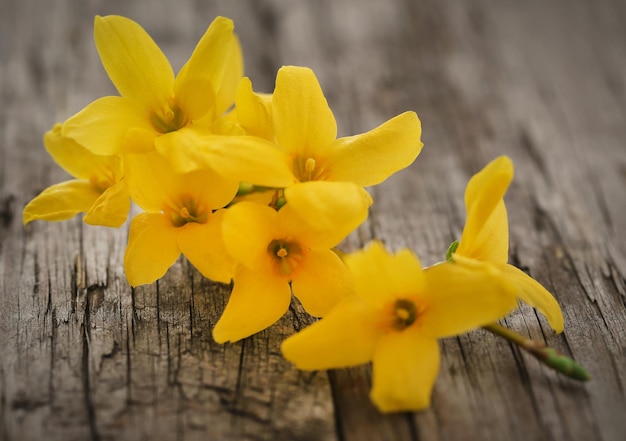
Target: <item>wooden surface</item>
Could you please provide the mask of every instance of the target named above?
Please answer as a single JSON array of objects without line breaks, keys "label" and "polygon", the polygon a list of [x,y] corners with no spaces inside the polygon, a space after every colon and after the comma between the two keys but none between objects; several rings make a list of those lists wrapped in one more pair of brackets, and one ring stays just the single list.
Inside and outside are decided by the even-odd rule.
[{"label": "wooden surface", "polygon": [[[620,1],[528,0],[482,1],[401,0],[233,1],[3,0],[0,7],[0,440],[624,440],[626,434],[626,2]],[[460,235],[464,220],[463,193],[467,179],[496,155],[509,154],[516,166],[516,177],[507,197],[511,227],[511,261],[542,282],[561,303],[566,321],[563,335],[554,335],[544,319],[527,306],[507,317],[504,324],[574,357],[588,368],[594,378],[585,385],[561,377],[482,329],[442,343],[443,359],[430,410],[416,414],[379,415],[368,401],[369,367],[302,374],[280,357],[280,341],[310,321],[296,306],[274,327],[237,344],[217,345],[210,333],[228,298],[228,287],[210,283],[181,259],[159,283],[132,291],[124,278],[122,261],[128,230],[90,227],[80,222],[20,224],[23,205],[47,186],[67,178],[44,152],[42,133],[98,97],[115,92],[99,62],[92,38],[94,14],[124,14],[142,23],[178,69],[216,14],[233,17],[244,49],[247,73],[258,90],[272,91],[276,70],[283,64],[308,65],[315,70],[337,118],[342,136],[362,132],[405,110],[415,110],[423,121],[425,149],[414,165],[372,191],[375,200],[370,219],[343,246],[349,251],[377,236],[394,249],[411,246],[427,265],[442,259],[448,244]]]}]

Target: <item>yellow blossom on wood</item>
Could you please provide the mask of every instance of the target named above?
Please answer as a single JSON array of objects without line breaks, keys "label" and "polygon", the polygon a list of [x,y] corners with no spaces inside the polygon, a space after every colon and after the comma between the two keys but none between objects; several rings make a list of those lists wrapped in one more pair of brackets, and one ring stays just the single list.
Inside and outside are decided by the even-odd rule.
[{"label": "yellow blossom on wood", "polygon": [[554,298],[541,284],[519,269],[507,263],[509,242],[507,213],[503,198],[513,178],[514,170],[512,161],[507,156],[499,156],[471,178],[466,187],[465,200],[467,215],[466,223],[456,250],[451,254],[451,259],[458,264],[475,265],[479,262],[492,265],[502,272],[516,286],[519,299],[536,308],[547,318],[550,325],[556,332],[563,332],[564,320],[560,307]]},{"label": "yellow blossom on wood", "polygon": [[232,20],[218,16],[209,27],[190,58],[176,77],[168,60],[148,34],[136,22],[121,16],[96,16],[94,35],[97,49],[105,69],[121,96],[109,96],[98,99],[67,120],[63,127],[63,134],[86,146],[95,153],[109,155],[124,152],[147,152],[156,149],[165,154],[186,131],[200,130],[230,134],[239,132],[221,118],[234,102],[236,88],[243,71],[243,65],[239,43],[233,32]]},{"label": "yellow blossom on wood", "polygon": [[124,263],[127,279],[132,286],[151,283],[163,276],[181,253],[205,276],[215,281],[227,283],[231,280],[234,263],[225,251],[221,233],[221,225],[225,210],[219,210],[231,201],[237,190],[238,185],[236,181],[227,180],[209,170],[201,170],[185,174],[175,173],[169,163],[159,155],[154,152],[147,154],[127,154],[126,161],[128,166],[127,179],[132,199],[145,211],[132,219]]},{"label": "yellow blossom on wood", "polygon": [[57,124],[44,135],[44,144],[49,154],[62,168],[77,179],[70,180],[50,186],[27,204],[23,212],[24,225],[34,220],[60,221],[69,219],[79,213],[86,213],[83,219],[85,223],[113,227],[118,227],[126,221],[130,205],[129,193],[123,178],[122,159],[118,156],[104,156],[96,155],[74,141],[63,136],[61,125]]},{"label": "yellow blossom on wood", "polygon": [[278,320],[287,310],[291,300],[291,293],[299,299],[306,311],[315,316],[323,316],[342,298],[352,291],[352,281],[348,269],[332,249],[362,222],[366,219],[371,199],[365,191],[354,184],[320,183],[308,183],[300,186],[294,186],[285,190],[286,205],[277,211],[270,207],[246,201],[238,203],[226,210],[223,225],[223,237],[226,248],[237,263],[233,279],[234,285],[230,298],[222,316],[213,330],[213,337],[218,342],[236,341],[263,330]]},{"label": "yellow blossom on wood", "polygon": [[381,412],[421,410],[429,406],[431,393],[439,368],[440,355],[437,340],[444,337],[454,336],[498,319],[516,307],[515,298],[505,280],[485,266],[475,270],[448,262],[442,263],[423,270],[419,261],[413,253],[405,249],[392,255],[377,241],[365,249],[346,256],[345,261],[354,276],[355,295],[345,298],[322,319],[282,343],[283,355],[300,369],[309,370],[339,368],[372,362],[373,382],[370,398]]}]

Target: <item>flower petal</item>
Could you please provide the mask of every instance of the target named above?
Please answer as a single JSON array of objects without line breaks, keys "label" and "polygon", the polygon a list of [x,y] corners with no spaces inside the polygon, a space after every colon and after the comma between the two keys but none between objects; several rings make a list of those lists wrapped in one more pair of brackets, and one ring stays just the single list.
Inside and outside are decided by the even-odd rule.
[{"label": "flower petal", "polygon": [[[98,99],[65,121],[62,127],[62,135],[72,139],[93,153],[99,155],[116,155],[125,150],[127,145],[126,134],[131,129],[136,128],[156,134],[151,127],[144,115],[144,111],[138,108],[136,104],[127,98],[110,96]],[[129,150],[134,146],[128,146]]]},{"label": "flower petal", "polygon": [[118,228],[127,220],[130,207],[130,196],[128,190],[124,181],[121,181],[106,189],[94,203],[87,212],[83,219],[85,223],[92,225],[98,225]]},{"label": "flower petal", "polygon": [[287,204],[280,210],[281,214],[279,221],[281,230],[290,231],[308,244],[311,248],[320,250],[334,247],[366,220],[369,207],[372,203],[372,199],[366,191],[355,184],[342,182],[311,181],[292,185],[285,190],[285,197]]},{"label": "flower petal", "polygon": [[180,254],[177,242],[178,231],[162,213],[139,213],[131,222],[128,243],[124,258],[124,267],[127,279],[131,286],[135,287],[139,285],[152,283],[163,276],[176,261]]},{"label": "flower petal", "polygon": [[216,91],[215,102],[216,100],[215,111],[216,115],[221,115],[234,105],[238,82],[243,76],[243,72],[244,68],[243,57],[241,46],[236,34],[233,34],[233,40],[222,80]]},{"label": "flower petal", "polygon": [[148,211],[158,212],[162,211],[169,201],[175,200],[178,195],[178,177],[172,169],[169,163],[162,157],[155,152],[143,154],[129,154],[125,155],[125,179],[127,183],[132,200],[141,208]]},{"label": "flower petal", "polygon": [[252,271],[240,265],[236,270],[234,278],[234,286],[227,305],[221,317],[213,330],[213,337],[216,342],[223,343],[229,341],[234,342],[254,334],[263,330],[275,323],[288,309],[291,298],[289,284],[281,278],[275,277],[272,272],[262,271]]},{"label": "flower petal", "polygon": [[210,217],[208,222],[204,224],[192,223],[188,223],[182,228],[178,237],[178,244],[181,251],[196,269],[206,277],[214,281],[224,283],[229,283],[233,275],[235,263],[226,251],[221,234],[222,220],[226,210],[219,210]]},{"label": "flower petal", "polygon": [[286,339],[280,347],[285,358],[296,365],[298,369],[309,370],[340,368],[358,365],[369,362],[372,358],[376,343],[382,334],[381,328],[375,326],[376,317],[375,310],[359,299],[355,298],[338,303],[327,316],[296,334]]},{"label": "flower petal", "polygon": [[236,108],[237,118],[239,122],[249,135],[261,137],[270,140],[274,139],[273,127],[270,110],[271,101],[269,102],[260,95],[255,93],[252,88],[252,84],[248,77],[243,77],[240,82],[237,89],[236,102]]},{"label": "flower petal", "polygon": [[336,121],[313,71],[309,68],[292,66],[283,66],[277,73],[275,92],[272,101],[272,114],[277,142],[289,152],[301,155],[310,155],[318,149],[335,140],[337,131]]},{"label": "flower petal", "polygon": [[516,308],[515,289],[497,269],[491,264],[466,259],[462,262],[444,262],[424,269],[425,287],[420,296],[420,302],[417,320],[422,330],[435,338],[441,338],[456,335],[497,320]]},{"label": "flower petal", "polygon": [[334,252],[330,250],[315,251],[311,250],[304,255],[293,275],[292,282],[293,294],[299,299],[307,313],[318,317],[325,316],[341,299],[353,294],[354,288],[351,274],[348,268]]},{"label": "flower petal", "polygon": [[155,145],[158,152],[170,160],[175,170],[182,173],[205,168],[210,168],[228,178],[239,181],[249,182],[257,185],[271,187],[286,187],[295,181],[289,165],[289,158],[276,145],[260,138],[248,136],[226,136],[212,135],[200,129],[187,127],[157,138]]},{"label": "flower petal", "polygon": [[364,249],[349,254],[344,257],[344,261],[352,273],[357,295],[367,301],[377,306],[382,306],[398,294],[414,294],[422,291],[425,282],[419,259],[408,249],[401,250],[395,254],[389,253],[379,241],[373,241]]},{"label": "flower petal", "polygon": [[183,113],[188,120],[195,121],[205,118],[207,119],[202,121],[212,121],[215,117],[215,93],[212,88],[212,84],[209,79],[197,78],[190,78],[183,82],[177,82],[176,97],[176,105],[182,109]]},{"label": "flower petal", "polygon": [[377,342],[373,358],[373,368],[372,389],[370,393],[371,400],[381,412],[420,411],[430,406],[431,393],[437,377],[440,365],[440,354],[437,341],[419,333],[416,328],[409,328],[403,332],[393,332],[383,336]]},{"label": "flower petal", "polygon": [[84,180],[89,180],[96,176],[100,176],[112,168],[119,169],[119,159],[115,157],[96,155],[77,143],[72,139],[62,136],[62,124],[55,124],[53,128],[45,133],[44,138],[44,144],[47,151],[55,161],[58,164],[68,173],[76,178]]},{"label": "flower petal", "polygon": [[510,282],[518,288],[517,297],[527,304],[539,310],[547,319],[551,327],[558,333],[562,332],[564,327],[564,319],[560,308],[555,298],[538,282],[530,276],[512,265],[508,264],[497,267],[505,273]]},{"label": "flower petal", "polygon": [[156,44],[140,25],[130,19],[118,16],[95,17],[94,36],[97,49],[106,72],[119,92],[124,97],[131,98],[148,107],[159,110],[173,94],[174,75],[168,60]]},{"label": "flower petal", "polygon": [[226,210],[222,225],[222,231],[225,247],[228,252],[236,261],[253,270],[260,270],[269,260],[268,246],[274,238],[278,213],[270,207],[259,205],[255,203],[245,201],[236,204]]},{"label": "flower petal", "polygon": [[69,219],[79,213],[88,211],[100,194],[89,182],[77,180],[71,180],[53,185],[43,191],[26,205],[23,211],[23,219],[24,225],[35,220],[60,221]]},{"label": "flower petal", "polygon": [[466,187],[465,200],[467,219],[456,253],[470,258],[498,263],[506,263],[508,259],[508,223],[503,198],[513,177],[514,171],[512,161],[507,156],[500,156],[491,162],[471,178]]},{"label": "flower petal", "polygon": [[324,157],[324,165],[328,172],[327,180],[353,182],[361,186],[369,186],[379,184],[394,173],[407,167],[414,161],[421,151],[423,144],[420,140],[421,132],[421,124],[415,112],[406,112],[386,122],[378,127],[363,134],[341,138],[330,144],[320,151],[320,156]]},{"label": "flower petal", "polygon": [[[235,41],[233,33],[234,25],[231,19],[217,16],[213,21],[197,45],[187,63],[182,67],[175,80],[175,93],[180,105],[184,107],[186,111],[190,112],[191,119],[199,118],[215,105],[215,94],[221,87],[225,72],[232,62],[233,48]],[[204,95],[210,91],[210,98]],[[229,70],[231,74],[236,73]],[[238,81],[238,79],[227,81]],[[234,92],[232,97],[234,101]]]}]

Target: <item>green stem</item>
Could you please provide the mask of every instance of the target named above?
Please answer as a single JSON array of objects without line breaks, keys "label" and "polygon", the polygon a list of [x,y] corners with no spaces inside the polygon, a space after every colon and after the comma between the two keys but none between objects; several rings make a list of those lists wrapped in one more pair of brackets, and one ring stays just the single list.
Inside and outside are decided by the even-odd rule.
[{"label": "green stem", "polygon": [[571,378],[582,381],[586,381],[590,379],[590,375],[582,366],[572,359],[559,353],[552,348],[548,347],[544,344],[527,338],[511,330],[496,323],[483,326],[483,328],[496,335],[502,337],[515,344],[532,355],[541,362],[555,370]]},{"label": "green stem", "polygon": [[259,186],[245,182],[240,182],[238,190],[236,196],[243,196],[248,195],[254,193],[268,191],[274,189],[270,187]]}]

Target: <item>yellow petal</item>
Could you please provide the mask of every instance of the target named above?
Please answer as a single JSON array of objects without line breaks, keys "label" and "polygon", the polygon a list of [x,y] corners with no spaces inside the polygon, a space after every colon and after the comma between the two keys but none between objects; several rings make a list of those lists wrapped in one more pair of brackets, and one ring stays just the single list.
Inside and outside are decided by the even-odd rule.
[{"label": "yellow petal", "polygon": [[178,231],[162,213],[139,213],[131,222],[128,243],[124,258],[124,267],[127,279],[131,286],[135,287],[144,284],[149,284],[162,277],[175,262],[180,254],[177,242]]},{"label": "yellow petal", "polygon": [[349,367],[369,362],[372,358],[376,343],[381,335],[381,329],[375,326],[376,315],[375,310],[359,299],[354,298],[339,303],[326,317],[285,340],[281,345],[281,349],[285,358],[296,365],[299,369],[308,370],[316,370]]},{"label": "yellow petal", "polygon": [[335,140],[337,131],[336,121],[323,93],[316,77],[312,70],[304,67],[284,66],[277,73],[275,92],[272,101],[272,106],[275,134],[278,143],[291,153],[303,155],[309,155]]},{"label": "yellow petal", "polygon": [[177,176],[172,169],[169,163],[162,157],[155,152],[143,154],[129,154],[125,155],[125,177],[132,200],[144,210],[157,212],[162,211],[169,201],[175,200],[178,195],[178,187]]},{"label": "yellow petal", "polygon": [[228,178],[239,181],[249,182],[257,185],[271,187],[286,187],[295,181],[290,168],[288,156],[272,143],[260,138],[248,136],[226,136],[212,135],[200,129],[187,127],[157,138],[155,144],[157,151],[171,162],[175,170],[182,173],[200,169],[210,168]]},{"label": "yellow petal", "polygon": [[182,253],[201,274],[214,281],[224,283],[229,283],[233,275],[235,263],[233,259],[227,254],[221,234],[222,220],[225,210],[219,210],[210,217],[208,222],[204,224],[192,223],[187,223],[181,230],[178,236],[178,244]]},{"label": "yellow petal", "polygon": [[558,333],[562,332],[564,327],[564,321],[562,312],[555,298],[537,281],[519,269],[508,264],[497,267],[503,271],[510,282],[518,288],[517,294],[518,298],[527,304],[539,310],[547,319],[551,327]]},{"label": "yellow petal", "polygon": [[122,151],[128,153],[136,154],[153,152],[155,150],[154,146],[155,138],[155,132],[153,127],[146,125],[140,127],[138,126],[130,128],[126,131],[122,139]]},{"label": "yellow petal", "polygon": [[414,112],[406,112],[386,122],[380,126],[363,134],[338,139],[321,151],[320,155],[324,157],[324,164],[328,172],[327,180],[353,182],[361,186],[369,186],[379,184],[394,173],[407,167],[414,161],[421,151],[423,145],[420,140],[421,132],[421,126],[420,121]]},{"label": "yellow petal", "polygon": [[429,407],[431,394],[440,366],[440,354],[437,341],[421,334],[414,328],[409,328],[403,332],[393,332],[381,337],[377,343],[373,358],[373,368],[372,389],[370,393],[371,400],[381,412],[419,411]]},{"label": "yellow petal", "polygon": [[[200,117],[215,105],[215,94],[221,87],[225,72],[230,65],[233,52],[234,37],[233,32],[234,25],[231,19],[223,17],[216,17],[198,43],[190,58],[180,71],[175,80],[175,94],[180,105],[192,112],[192,120]],[[204,95],[210,92],[210,98]],[[229,70],[229,74],[235,73]]]},{"label": "yellow petal", "polygon": [[272,208],[245,201],[228,208],[225,213],[222,225],[223,240],[227,251],[236,261],[253,270],[259,270],[265,266],[269,260],[268,246],[273,239],[276,228],[277,212]]},{"label": "yellow petal", "polygon": [[53,159],[67,172],[78,179],[89,180],[96,176],[101,176],[112,171],[119,171],[119,159],[113,157],[96,155],[77,143],[72,139],[62,136],[62,128],[61,124],[55,124],[52,130],[45,133],[44,138],[44,144],[46,149]]},{"label": "yellow petal", "polygon": [[455,262],[444,262],[425,269],[424,273],[425,283],[424,289],[420,295],[420,302],[417,320],[422,330],[435,338],[441,338],[456,335],[495,321],[499,319],[517,307],[514,287],[506,281],[503,273],[488,263],[474,261],[465,263]]},{"label": "yellow petal", "polygon": [[233,34],[233,40],[221,83],[217,89],[215,98],[216,102],[215,111],[216,115],[221,115],[234,105],[238,82],[242,78],[244,68],[243,57],[241,47],[239,40],[235,34]]},{"label": "yellow petal", "polygon": [[213,337],[216,342],[223,343],[229,341],[234,342],[254,334],[263,330],[275,323],[288,309],[291,298],[290,289],[288,283],[282,279],[274,277],[273,273],[264,271],[253,271],[239,265],[235,273],[234,280],[234,286],[227,305],[221,317],[213,330]]},{"label": "yellow petal", "polygon": [[237,119],[241,125],[249,135],[261,137],[270,140],[274,138],[272,121],[268,103],[263,97],[255,93],[252,88],[252,84],[248,77],[242,78],[237,89],[236,102]]},{"label": "yellow petal", "polygon": [[491,162],[471,178],[466,188],[465,201],[467,216],[466,223],[456,253],[470,258],[498,263],[506,263],[508,259],[508,223],[503,198],[513,177],[514,170],[511,160],[505,156],[500,156]]},{"label": "yellow petal", "polygon": [[[246,134],[245,130],[230,116],[232,112],[228,114],[211,120],[208,124],[202,126],[208,129],[215,135],[240,136],[245,136]],[[204,124],[205,120],[202,120],[197,123],[200,124]]]},{"label": "yellow petal", "polygon": [[69,219],[79,213],[88,211],[92,205],[101,194],[91,186],[89,182],[77,180],[70,180],[50,186],[29,202],[24,209],[23,214],[23,219],[24,225],[35,220],[60,221]]},{"label": "yellow petal", "polygon": [[115,227],[120,227],[126,221],[130,207],[130,196],[128,190],[124,181],[121,181],[106,189],[94,203],[83,218],[84,222],[88,224]]},{"label": "yellow petal", "polygon": [[110,96],[101,98],[93,102],[76,114],[65,121],[62,127],[62,135],[73,139],[90,151],[98,155],[116,155],[125,150],[127,133],[130,129],[139,128],[149,132],[153,130],[144,115],[145,111],[139,108],[130,99]]},{"label": "yellow petal", "polygon": [[239,187],[238,181],[230,178],[218,173],[211,169],[199,170],[184,174],[180,176],[181,193],[189,195],[195,199],[202,202],[212,209],[216,209],[224,207],[235,197]]},{"label": "yellow petal", "polygon": [[173,94],[174,75],[168,60],[156,44],[140,25],[127,18],[118,16],[95,17],[94,33],[95,43],[103,65],[112,82],[122,96],[134,99],[145,106],[155,109],[160,109]]},{"label": "yellow petal", "polygon": [[215,116],[215,93],[212,88],[212,82],[207,78],[189,78],[183,82],[177,82],[176,95],[176,105],[180,107],[187,119],[191,121],[199,120],[205,117],[209,120],[213,120]]},{"label": "yellow petal", "polygon": [[299,263],[297,269],[293,274],[292,283],[293,294],[298,298],[307,312],[312,315],[318,317],[325,316],[341,299],[353,294],[354,287],[349,269],[334,252],[328,250],[316,251],[312,250],[305,254]]},{"label": "yellow petal", "polygon": [[285,190],[285,197],[287,204],[281,209],[280,224],[279,228],[291,231],[304,241],[312,248],[320,250],[334,247],[366,220],[368,213],[368,209],[372,202],[371,198],[365,190],[353,183],[316,181],[293,184]]},{"label": "yellow petal", "polygon": [[379,241],[374,241],[362,250],[348,254],[343,259],[352,273],[357,295],[367,301],[377,306],[381,306],[388,302],[390,298],[395,297],[399,294],[407,295],[417,293],[422,291],[425,283],[420,261],[410,250],[404,249],[394,254],[389,253]]}]

